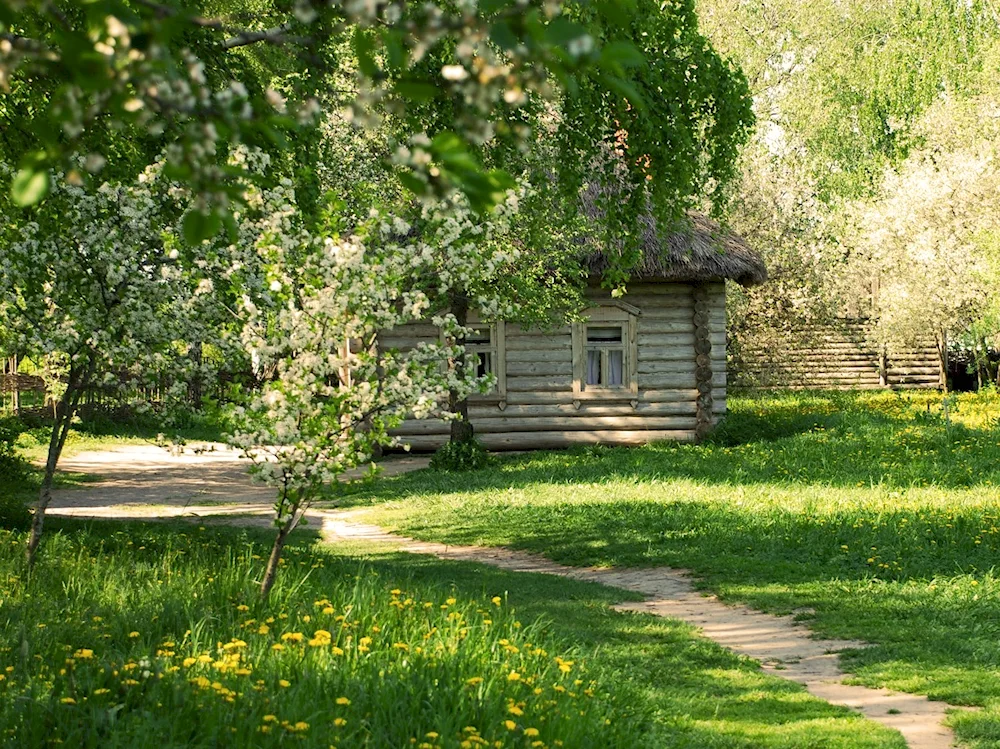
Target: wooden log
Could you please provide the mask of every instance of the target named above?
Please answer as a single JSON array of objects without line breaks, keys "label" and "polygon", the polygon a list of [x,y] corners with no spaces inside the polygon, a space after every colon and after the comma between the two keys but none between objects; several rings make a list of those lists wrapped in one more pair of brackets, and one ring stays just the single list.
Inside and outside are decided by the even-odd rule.
[{"label": "wooden log", "polygon": [[675,349],[683,347],[689,351],[694,344],[694,333],[692,327],[691,332],[668,334],[646,334],[640,330],[638,338],[638,345],[640,350],[663,349]]},{"label": "wooden log", "polygon": [[508,394],[515,393],[534,393],[560,391],[565,391],[571,395],[573,378],[570,374],[558,376],[548,376],[544,377],[534,376],[513,376],[508,371],[507,382],[507,388]]},{"label": "wooden log", "polygon": [[568,417],[611,416],[665,416],[672,415],[693,416],[695,412],[694,401],[666,402],[646,402],[638,399],[635,407],[628,403],[581,402],[579,408],[572,404],[536,404],[508,405],[502,411],[496,406],[480,406],[470,405],[470,419],[492,418],[500,415],[532,418],[554,416]]},{"label": "wooden log", "polygon": [[524,349],[512,350],[508,347],[507,354],[507,364],[518,363],[559,362],[564,362],[571,367],[572,361],[572,351],[567,347],[562,347],[557,349]]},{"label": "wooden log", "polygon": [[546,377],[551,378],[572,377],[572,361],[568,359],[561,361],[528,362],[512,361],[508,359],[506,366],[506,371],[509,389],[511,379],[519,377]]},{"label": "wooden log", "polygon": [[638,348],[638,361],[641,367],[642,363],[663,362],[687,362],[692,360],[692,355],[690,351],[683,348],[648,349]]},{"label": "wooden log", "polygon": [[695,328],[689,316],[688,321],[678,321],[658,320],[650,321],[644,318],[639,319],[639,330],[640,336],[662,335],[680,333],[689,334],[693,334]]},{"label": "wooden log", "polygon": [[662,374],[673,375],[688,375],[694,373],[697,368],[692,356],[687,361],[670,360],[640,360],[638,370],[641,382],[645,381],[648,376],[653,376]]},{"label": "wooden log", "polygon": [[571,340],[569,332],[564,335],[506,335],[506,345],[508,354],[515,351],[544,350],[544,351],[565,350],[569,351],[571,347]]},{"label": "wooden log", "polygon": [[697,384],[693,370],[692,372],[681,374],[660,374],[643,376],[640,383],[641,387],[648,388],[652,390],[679,389],[683,389],[696,388]]}]

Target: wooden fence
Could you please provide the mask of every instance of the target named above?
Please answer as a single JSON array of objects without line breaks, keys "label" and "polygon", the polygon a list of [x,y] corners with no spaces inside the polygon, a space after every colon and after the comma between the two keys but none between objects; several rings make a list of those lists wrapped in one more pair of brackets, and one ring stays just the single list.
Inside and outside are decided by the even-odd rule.
[{"label": "wooden fence", "polygon": [[865,322],[861,320],[845,320],[834,324],[798,330],[787,336],[782,346],[769,350],[756,350],[740,347],[740,357],[731,374],[735,386],[747,388],[836,389],[919,388],[937,388],[945,385],[945,370],[937,343],[932,341],[897,352],[891,355],[872,346],[867,340]]}]

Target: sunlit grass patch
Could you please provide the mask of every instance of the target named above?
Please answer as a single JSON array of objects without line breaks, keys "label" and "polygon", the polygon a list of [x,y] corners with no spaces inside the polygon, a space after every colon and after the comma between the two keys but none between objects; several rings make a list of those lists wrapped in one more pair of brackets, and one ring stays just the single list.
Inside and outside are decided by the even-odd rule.
[{"label": "sunlit grass patch", "polygon": [[986,706],[975,724],[980,735],[991,719],[1000,724],[1000,450],[1000,397],[993,393],[947,397],[934,392],[878,393],[777,393],[730,399],[730,416],[703,445],[657,444],[635,449],[592,448],[509,457],[495,469],[451,477],[422,472],[360,490],[351,501],[374,506],[372,519],[419,537],[454,543],[507,545],[545,554],[560,562],[577,565],[636,566],[664,565],[695,570],[706,589],[773,612],[813,611],[804,617],[820,634],[872,642],[876,646],[844,656],[860,683],[925,693],[958,704]]}]

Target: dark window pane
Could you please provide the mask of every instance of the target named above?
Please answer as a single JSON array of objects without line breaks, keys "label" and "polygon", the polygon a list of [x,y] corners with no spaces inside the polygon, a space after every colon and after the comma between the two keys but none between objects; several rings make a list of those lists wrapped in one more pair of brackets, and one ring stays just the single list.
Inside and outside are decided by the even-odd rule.
[{"label": "dark window pane", "polygon": [[491,359],[491,354],[488,352],[479,352],[477,355],[477,376],[482,377],[492,372]]},{"label": "dark window pane", "polygon": [[622,343],[622,330],[620,326],[612,327],[587,327],[587,341],[593,343],[609,343],[613,342],[618,343]]}]

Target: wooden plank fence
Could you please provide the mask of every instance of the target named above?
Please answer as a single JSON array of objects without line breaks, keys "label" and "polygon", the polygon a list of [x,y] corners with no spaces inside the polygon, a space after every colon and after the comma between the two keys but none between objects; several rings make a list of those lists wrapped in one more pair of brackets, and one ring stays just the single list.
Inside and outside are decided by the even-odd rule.
[{"label": "wooden plank fence", "polygon": [[770,350],[740,349],[740,359],[731,373],[735,386],[746,388],[766,388],[817,389],[939,388],[945,384],[945,370],[937,343],[932,340],[889,355],[873,346],[867,339],[865,320],[844,320],[833,324],[812,326],[795,331],[786,338],[783,346]]}]

